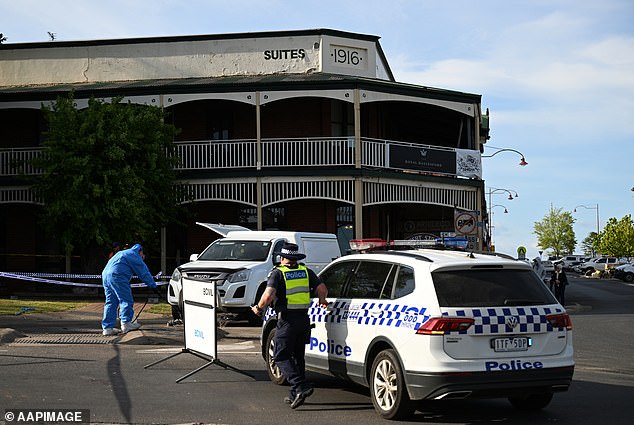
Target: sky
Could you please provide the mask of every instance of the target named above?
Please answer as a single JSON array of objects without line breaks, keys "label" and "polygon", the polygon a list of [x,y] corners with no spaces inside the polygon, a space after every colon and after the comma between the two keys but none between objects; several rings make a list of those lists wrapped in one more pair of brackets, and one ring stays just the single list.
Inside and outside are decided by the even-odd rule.
[{"label": "sky", "polygon": [[[435,0],[322,0],[315,2],[296,0],[207,0],[108,0],[55,0],[0,0],[0,30],[10,43],[49,41],[49,31],[60,41],[294,30],[325,28],[378,36],[396,81],[482,95],[482,110],[489,109],[491,133],[487,146],[518,150],[529,164],[520,167],[520,154],[507,150],[483,160],[483,177],[493,205],[493,238],[497,251],[516,256],[518,246],[526,246],[528,259],[540,255],[533,224],[547,215],[552,207],[573,213],[578,253],[582,253],[581,242],[597,228],[597,216],[601,230],[610,218],[620,219],[634,212],[634,17],[634,0],[454,0],[442,2]],[[497,151],[493,148],[485,148],[485,156]],[[518,196],[509,201],[507,189]]]}]

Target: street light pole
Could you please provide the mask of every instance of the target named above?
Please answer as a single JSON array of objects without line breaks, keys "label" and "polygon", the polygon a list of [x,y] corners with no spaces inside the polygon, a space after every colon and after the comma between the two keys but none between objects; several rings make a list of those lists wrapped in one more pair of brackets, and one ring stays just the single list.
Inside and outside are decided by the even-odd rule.
[{"label": "street light pole", "polygon": [[490,205],[489,210],[489,251],[492,244],[493,239],[492,230],[492,217],[493,211],[492,211],[494,207],[500,207],[504,208],[504,214],[508,213],[508,209],[504,205],[496,204],[495,205],[489,204]]},{"label": "street light pole", "polygon": [[[489,242],[488,247],[490,251],[492,239],[492,194],[500,192],[505,192],[509,194],[508,200],[512,200],[520,195],[516,191],[512,191],[508,189],[502,188],[489,187],[490,190],[485,194],[489,195],[489,199],[488,206],[489,204],[488,212],[489,210],[488,218]],[[508,212],[505,207],[505,212]],[[513,192],[515,193],[513,197]]]},{"label": "street light pole", "polygon": [[598,203],[594,206],[578,205],[574,208],[573,212],[576,212],[576,209],[580,207],[587,209],[596,210],[596,217],[597,235],[599,235],[600,231],[599,209],[599,205]]},{"label": "street light pole", "polygon": [[[598,238],[598,236],[600,231],[599,209],[599,204],[598,203],[594,206],[578,205],[574,208],[573,212],[576,212],[576,209],[580,207],[587,209],[592,209],[596,210],[596,220],[597,230],[596,234]],[[593,256],[594,254],[594,247],[593,249]]]}]

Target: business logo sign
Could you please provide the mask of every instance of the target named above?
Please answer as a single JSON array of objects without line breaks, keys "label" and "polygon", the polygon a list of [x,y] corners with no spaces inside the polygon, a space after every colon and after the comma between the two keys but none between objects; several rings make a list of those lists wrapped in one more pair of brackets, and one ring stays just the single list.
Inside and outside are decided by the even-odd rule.
[{"label": "business logo sign", "polygon": [[454,175],[456,174],[456,152],[452,150],[448,150],[434,149],[426,147],[406,146],[389,144],[389,167],[393,168],[416,171]]}]

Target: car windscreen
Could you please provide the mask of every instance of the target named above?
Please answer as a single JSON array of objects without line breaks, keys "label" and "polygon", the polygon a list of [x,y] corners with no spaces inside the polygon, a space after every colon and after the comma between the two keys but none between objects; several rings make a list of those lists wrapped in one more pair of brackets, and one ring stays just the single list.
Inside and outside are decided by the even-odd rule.
[{"label": "car windscreen", "polygon": [[469,269],[438,271],[431,273],[440,307],[486,307],[546,305],[558,303],[552,293],[532,270],[493,268],[482,269],[473,268]]},{"label": "car windscreen", "polygon": [[270,241],[252,241],[230,240],[220,239],[211,244],[198,258],[198,260],[213,261],[254,261],[261,262],[267,259],[271,243]]}]

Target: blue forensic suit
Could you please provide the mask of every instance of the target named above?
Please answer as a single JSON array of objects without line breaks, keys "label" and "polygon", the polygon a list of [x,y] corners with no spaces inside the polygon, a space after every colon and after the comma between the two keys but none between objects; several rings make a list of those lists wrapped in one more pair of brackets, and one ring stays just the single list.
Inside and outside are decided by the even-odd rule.
[{"label": "blue forensic suit", "polygon": [[105,296],[104,313],[102,321],[102,329],[115,328],[117,316],[117,308],[120,307],[119,316],[122,323],[131,322],[134,316],[133,306],[134,302],[133,300],[130,281],[134,274],[144,283],[151,288],[156,288],[157,285],[147,266],[144,262],[140,254],[142,247],[140,244],[136,244],[129,249],[117,252],[108,262],[102,272],[102,279]]}]

